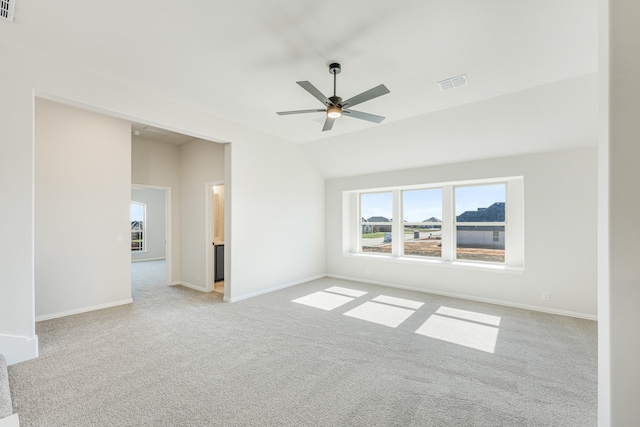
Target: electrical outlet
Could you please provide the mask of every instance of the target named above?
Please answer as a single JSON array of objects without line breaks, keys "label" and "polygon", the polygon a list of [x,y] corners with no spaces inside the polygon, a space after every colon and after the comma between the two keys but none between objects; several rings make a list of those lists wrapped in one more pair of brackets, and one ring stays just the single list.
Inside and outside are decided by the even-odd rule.
[{"label": "electrical outlet", "polygon": [[198,273],[196,276],[196,282],[199,282],[200,280],[200,276]]},{"label": "electrical outlet", "polygon": [[542,300],[545,301],[550,301],[550,293],[548,292],[542,292]]}]

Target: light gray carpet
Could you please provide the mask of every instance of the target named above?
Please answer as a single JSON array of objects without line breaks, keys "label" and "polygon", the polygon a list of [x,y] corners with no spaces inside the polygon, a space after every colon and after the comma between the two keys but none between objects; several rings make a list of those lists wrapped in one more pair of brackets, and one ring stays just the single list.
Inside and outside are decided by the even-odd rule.
[{"label": "light gray carpet", "polygon": [[[161,261],[138,266],[151,271],[152,280],[140,280],[134,289],[134,304],[37,323],[41,354],[40,358],[9,367],[14,407],[24,426],[461,426],[544,426],[583,427],[596,425],[596,322],[588,321],[326,278],[233,304],[221,302],[219,294],[205,294],[185,288],[161,286],[164,273]],[[494,354],[415,333],[443,306],[501,318]],[[425,303],[395,328],[343,315],[359,309],[381,295]],[[330,311],[291,301],[334,286],[364,291],[364,295]]]},{"label": "light gray carpet", "polygon": [[12,409],[12,405],[6,361],[4,355],[0,354],[0,419],[10,416],[13,413]]}]

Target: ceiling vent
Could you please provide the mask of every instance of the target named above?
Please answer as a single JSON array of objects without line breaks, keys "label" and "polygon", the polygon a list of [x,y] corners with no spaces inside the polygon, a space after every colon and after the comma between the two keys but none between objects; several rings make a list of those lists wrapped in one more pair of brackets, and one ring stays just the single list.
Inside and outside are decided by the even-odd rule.
[{"label": "ceiling vent", "polygon": [[468,84],[467,76],[465,75],[455,77],[451,78],[438,82],[439,87],[442,91],[446,91],[454,88],[464,86]]},{"label": "ceiling vent", "polygon": [[15,1],[17,0],[0,0],[0,18],[13,22],[14,14]]}]

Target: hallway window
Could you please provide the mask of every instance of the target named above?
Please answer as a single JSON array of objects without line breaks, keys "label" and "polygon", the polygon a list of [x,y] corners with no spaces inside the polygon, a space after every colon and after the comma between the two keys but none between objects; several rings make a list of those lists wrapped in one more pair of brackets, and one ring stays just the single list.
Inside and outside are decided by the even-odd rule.
[{"label": "hallway window", "polygon": [[146,205],[138,202],[131,202],[130,218],[131,224],[131,252],[144,252],[146,249],[145,239],[146,217]]}]

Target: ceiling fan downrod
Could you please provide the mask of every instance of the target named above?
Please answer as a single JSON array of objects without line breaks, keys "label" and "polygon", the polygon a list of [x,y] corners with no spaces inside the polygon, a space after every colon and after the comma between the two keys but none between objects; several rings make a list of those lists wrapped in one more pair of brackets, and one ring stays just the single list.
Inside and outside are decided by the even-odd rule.
[{"label": "ceiling fan downrod", "polygon": [[341,107],[342,98],[337,96],[337,76],[341,71],[341,65],[338,63],[332,63],[329,67],[329,71],[333,76],[333,96],[328,98],[333,105],[328,106],[329,108],[327,111],[327,116],[334,119],[342,116],[342,105]]},{"label": "ceiling fan downrod", "polygon": [[336,77],[341,71],[341,65],[338,63],[331,63],[329,67],[329,71],[334,77],[334,85],[333,96],[336,97]]}]

